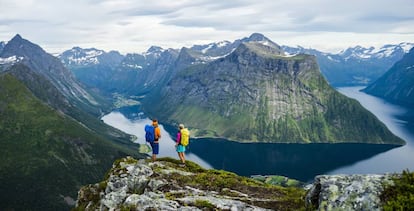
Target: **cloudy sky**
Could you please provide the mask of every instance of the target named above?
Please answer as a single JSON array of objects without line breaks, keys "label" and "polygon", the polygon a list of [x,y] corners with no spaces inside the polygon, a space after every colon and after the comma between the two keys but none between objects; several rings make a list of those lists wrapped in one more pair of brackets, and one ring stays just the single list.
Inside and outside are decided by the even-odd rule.
[{"label": "cloudy sky", "polygon": [[0,41],[9,41],[16,33],[42,47],[50,53],[60,53],[75,46],[86,48],[94,47],[108,51],[117,50],[122,53],[143,52],[153,45],[169,48],[189,47],[195,44],[204,44],[225,40],[232,41],[248,36],[254,32],[259,32],[281,45],[310,47],[329,52],[334,52],[352,46],[360,45],[366,47],[372,46],[379,47],[385,44],[397,44],[403,42],[414,42],[414,0],[348,0],[344,1],[324,0],[179,0],[0,0]]}]

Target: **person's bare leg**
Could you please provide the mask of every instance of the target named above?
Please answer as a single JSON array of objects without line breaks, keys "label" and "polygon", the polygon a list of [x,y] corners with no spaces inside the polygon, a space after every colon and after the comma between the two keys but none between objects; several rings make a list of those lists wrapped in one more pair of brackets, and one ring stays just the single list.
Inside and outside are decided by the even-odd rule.
[{"label": "person's bare leg", "polygon": [[186,161],[184,152],[180,153],[182,154],[182,162],[185,164]]},{"label": "person's bare leg", "polygon": [[184,154],[185,153],[181,152],[179,154],[180,159],[183,164],[185,164],[185,159]]},{"label": "person's bare leg", "polygon": [[155,162],[156,160],[156,154],[153,154],[152,157],[152,161]]}]

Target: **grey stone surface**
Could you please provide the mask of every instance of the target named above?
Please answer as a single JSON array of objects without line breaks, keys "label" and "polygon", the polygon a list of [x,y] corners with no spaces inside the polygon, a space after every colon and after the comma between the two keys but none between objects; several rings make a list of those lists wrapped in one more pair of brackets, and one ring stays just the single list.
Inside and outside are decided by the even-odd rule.
[{"label": "grey stone surface", "polygon": [[370,174],[366,175],[321,175],[316,177],[313,185],[306,196],[306,203],[315,207],[319,210],[381,210],[379,196],[383,189],[382,183],[391,183],[390,175],[383,175]]}]

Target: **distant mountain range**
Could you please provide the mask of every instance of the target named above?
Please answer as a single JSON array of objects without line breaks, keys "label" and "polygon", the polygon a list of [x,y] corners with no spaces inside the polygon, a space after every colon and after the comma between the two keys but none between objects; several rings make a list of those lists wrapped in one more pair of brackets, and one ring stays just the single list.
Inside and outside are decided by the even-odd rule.
[{"label": "distant mountain range", "polygon": [[[58,56],[61,60],[75,75],[79,80],[91,88],[96,88],[104,93],[118,93],[141,94],[147,92],[157,86],[158,71],[164,72],[167,71],[164,63],[170,64],[177,56],[178,51],[172,49],[166,50],[153,46],[145,54],[128,54],[124,56],[115,51],[107,53],[103,51],[94,49],[81,49],[77,47],[64,52]],[[152,76],[155,81],[150,81]],[[145,77],[146,81],[142,81]]]},{"label": "distant mountain range", "polygon": [[302,47],[294,47],[282,46],[283,49],[290,54],[304,53],[314,55],[316,56],[322,73],[327,79],[330,84],[335,87],[342,86],[365,86],[373,82],[381,76],[396,62],[402,58],[404,54],[408,52],[414,45],[414,43],[401,43],[397,45],[385,45],[378,49],[373,47],[367,48],[359,46],[346,49],[336,54],[330,53],[326,53],[313,49],[306,49]]},{"label": "distant mountain range", "polygon": [[[402,43],[398,44],[389,44],[377,49],[373,47],[366,48],[361,46],[351,47],[338,53],[328,53],[313,49],[307,49],[299,46],[297,47],[281,46],[282,50],[290,55],[303,53],[308,54],[315,55],[317,59],[322,73],[331,85],[335,87],[342,86],[365,86],[373,82],[386,72],[393,64],[402,58],[404,54],[414,47],[414,43]],[[116,52],[107,53],[101,50],[93,49],[81,49],[76,47],[71,50],[66,51],[59,56],[65,65],[74,71],[75,75],[79,76],[80,80],[91,86],[99,82],[89,81],[84,81],[88,78],[97,78],[95,72],[91,70],[93,66],[108,67],[114,68],[118,67],[118,70],[127,69],[146,69],[152,63],[146,61],[146,56],[159,55],[165,50],[160,47],[152,47],[146,52],[142,54],[129,54],[123,56]],[[233,41],[235,42],[223,41],[202,45],[195,45],[188,49],[188,50],[197,55],[197,61],[193,61],[193,64],[207,62],[223,57],[234,51],[241,42],[245,42],[247,38]],[[120,56],[124,58],[131,57],[136,57],[137,60],[128,59],[122,66],[119,60]],[[250,39],[261,39],[261,34],[255,33]],[[91,74],[86,71],[80,74],[81,68],[89,69]],[[169,52],[173,51],[176,55],[180,50],[168,49]],[[268,39],[265,42],[276,44]],[[77,53],[71,54],[75,49]],[[114,61],[108,65],[108,61]],[[113,59],[103,59],[104,57]],[[112,54],[113,58],[108,55]]]},{"label": "distant mountain range", "polygon": [[412,48],[409,53],[405,54],[403,58],[392,66],[385,74],[372,84],[365,88],[363,91],[370,94],[381,97],[390,101],[393,102],[411,107],[414,106],[414,48]]}]

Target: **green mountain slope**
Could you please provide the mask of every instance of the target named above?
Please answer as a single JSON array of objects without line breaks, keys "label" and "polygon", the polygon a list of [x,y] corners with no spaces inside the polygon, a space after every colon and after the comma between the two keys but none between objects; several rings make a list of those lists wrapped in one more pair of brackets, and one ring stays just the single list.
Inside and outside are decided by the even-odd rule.
[{"label": "green mountain slope", "polygon": [[303,54],[290,57],[284,56],[282,50],[257,42],[242,43],[233,53],[225,57],[206,64],[195,65],[178,72],[172,80],[154,97],[148,99],[159,99],[155,104],[153,100],[144,102],[146,112],[172,124],[182,122],[191,127],[193,135],[199,137],[220,137],[232,140],[250,142],[318,143],[332,143],[343,142],[404,144],[402,140],[392,134],[377,118],[362,107],[359,103],[342,95],[330,87],[321,74],[315,57]]},{"label": "green mountain slope", "polygon": [[363,90],[364,92],[387,99],[388,100],[400,104],[408,106],[414,106],[414,48],[412,48],[409,53],[408,53],[382,76],[376,81],[372,84]]},{"label": "green mountain slope", "polygon": [[81,185],[98,181],[116,158],[131,155],[140,157],[133,148],[127,148],[109,140],[93,132],[72,119],[48,106],[33,95],[26,86],[10,73],[0,74],[0,161],[0,206],[0,210],[69,210],[70,198],[76,198],[77,190]]},{"label": "green mountain slope", "polygon": [[52,108],[73,118],[92,130],[113,140],[128,145],[132,143],[129,140],[130,136],[116,129],[105,124],[101,121],[93,114],[81,109],[83,107],[75,102],[67,98],[47,79],[23,64],[15,64],[6,71],[13,75],[20,81],[38,98]]}]

